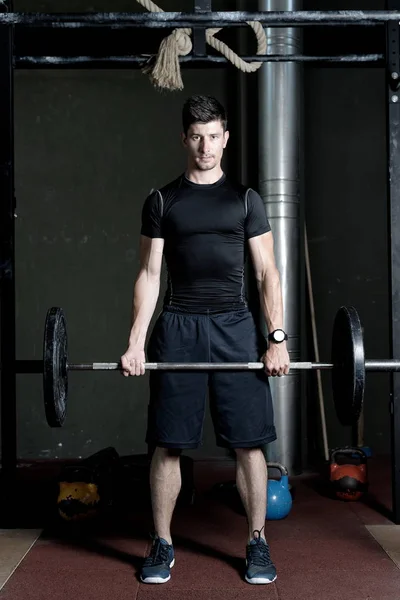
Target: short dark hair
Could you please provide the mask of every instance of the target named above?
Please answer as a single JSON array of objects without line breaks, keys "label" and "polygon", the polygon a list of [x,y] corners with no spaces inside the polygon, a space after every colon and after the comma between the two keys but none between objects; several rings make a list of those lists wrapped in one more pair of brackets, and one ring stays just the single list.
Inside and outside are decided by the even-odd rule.
[{"label": "short dark hair", "polygon": [[207,123],[218,120],[221,122],[225,132],[227,128],[227,116],[225,108],[222,105],[217,99],[211,96],[199,95],[194,95],[187,99],[182,110],[182,118],[183,130],[186,136],[189,127],[194,123]]}]

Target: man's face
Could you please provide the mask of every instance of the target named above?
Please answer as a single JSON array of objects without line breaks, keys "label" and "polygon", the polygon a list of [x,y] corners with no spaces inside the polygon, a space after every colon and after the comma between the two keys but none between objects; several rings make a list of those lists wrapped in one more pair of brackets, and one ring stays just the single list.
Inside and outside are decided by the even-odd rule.
[{"label": "man's face", "polygon": [[182,135],[183,143],[188,152],[189,162],[192,168],[196,168],[202,171],[211,170],[220,164],[224,150],[227,144],[230,132],[224,131],[221,121],[213,121],[209,123],[193,123],[188,130],[186,137]]}]

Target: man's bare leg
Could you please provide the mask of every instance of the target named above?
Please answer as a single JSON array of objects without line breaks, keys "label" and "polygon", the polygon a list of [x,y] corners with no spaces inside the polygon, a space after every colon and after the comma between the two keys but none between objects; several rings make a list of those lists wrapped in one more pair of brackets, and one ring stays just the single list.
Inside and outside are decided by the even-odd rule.
[{"label": "man's bare leg", "polygon": [[275,567],[270,556],[269,546],[265,539],[264,527],[266,518],[267,496],[267,483],[268,477],[266,461],[261,449],[252,448],[236,450],[237,458],[236,482],[246,512],[248,523],[248,539],[246,551],[246,562],[247,568],[244,580],[252,584],[268,584],[274,582],[277,576]]},{"label": "man's bare leg", "polygon": [[249,529],[249,542],[253,537],[253,531],[261,531],[261,537],[265,540],[265,535],[263,529],[265,525],[267,501],[267,482],[268,478],[267,467],[264,455],[260,448],[250,448],[246,449],[236,449],[237,460],[236,475],[236,482],[239,493],[246,512]]},{"label": "man's bare leg", "polygon": [[150,472],[150,482],[152,506],[155,533],[161,538],[165,539],[170,544],[172,544],[171,531],[171,523],[174,510],[181,486],[180,451],[157,447],[154,452],[151,463]]}]

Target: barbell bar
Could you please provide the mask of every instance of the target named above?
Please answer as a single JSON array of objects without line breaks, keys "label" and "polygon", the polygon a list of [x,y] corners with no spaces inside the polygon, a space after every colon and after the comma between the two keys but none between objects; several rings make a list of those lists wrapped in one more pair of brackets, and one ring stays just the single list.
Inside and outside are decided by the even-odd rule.
[{"label": "barbell bar", "polygon": [[[261,362],[235,363],[209,363],[205,362],[195,363],[153,363],[144,363],[145,370],[203,370],[207,371],[222,370],[233,370],[237,371],[248,370],[263,370],[265,365]],[[67,371],[105,371],[122,370],[121,362],[95,362],[93,363],[67,363]],[[400,372],[400,360],[394,359],[370,359],[365,361],[365,370],[371,372],[382,372],[387,371]],[[15,363],[15,372],[21,374],[32,373],[43,374],[43,360],[17,360]],[[335,368],[334,363],[313,362],[303,361],[303,362],[290,362],[290,371],[303,370],[331,370]]]},{"label": "barbell bar", "polygon": [[[145,370],[184,370],[207,371],[232,370],[236,371],[251,370],[261,370],[265,368],[263,362],[231,363],[212,363],[206,362],[184,363],[153,363],[144,363]],[[66,369],[76,371],[99,370],[122,370],[121,363],[79,363],[77,364],[68,364]],[[291,370],[324,369],[334,368],[332,364],[326,363],[296,362],[290,364]]]},{"label": "barbell bar", "polygon": [[[211,363],[207,362],[187,363],[144,363],[145,370],[198,370],[202,371],[229,370],[239,371],[246,370],[263,370],[266,366],[261,362],[233,363]],[[365,370],[376,372],[389,371],[400,372],[400,360],[394,359],[370,359],[365,361]],[[85,363],[67,364],[67,369],[73,371],[122,370],[121,362],[97,362],[95,363]],[[290,362],[290,371],[303,370],[331,370],[335,368],[334,363],[312,362]]]},{"label": "barbell bar", "polygon": [[[337,312],[334,319],[331,342],[331,362],[290,362],[290,370],[330,370],[334,405],[338,419],[345,426],[353,425],[357,422],[363,405],[366,371],[400,371],[400,359],[377,359],[365,360],[364,353],[363,333],[359,316],[357,310],[351,306],[342,306]],[[45,323],[43,343],[43,361],[15,361],[15,371],[19,373],[43,373],[43,393],[46,419],[50,427],[62,427],[65,421],[68,399],[68,371],[122,371],[121,362],[98,362],[68,363],[68,340],[65,314],[62,308],[52,307],[47,312]],[[265,365],[261,362],[213,363],[207,362],[185,363],[159,363],[149,362],[145,363],[145,370],[217,371],[222,370],[236,371],[253,370],[263,370]]]}]

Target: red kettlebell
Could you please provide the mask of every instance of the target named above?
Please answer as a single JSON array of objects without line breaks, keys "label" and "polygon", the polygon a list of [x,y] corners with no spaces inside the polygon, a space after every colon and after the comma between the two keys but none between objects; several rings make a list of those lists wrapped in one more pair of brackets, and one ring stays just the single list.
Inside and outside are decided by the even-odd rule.
[{"label": "red kettlebell", "polygon": [[338,448],[332,451],[330,469],[330,480],[335,496],[339,499],[346,501],[356,501],[360,499],[368,489],[367,470],[367,458],[365,453],[360,448],[346,447],[344,448]]}]

